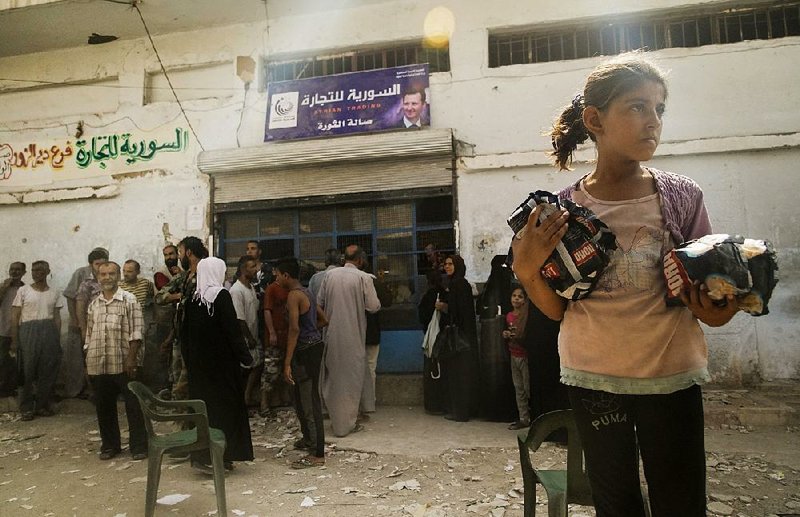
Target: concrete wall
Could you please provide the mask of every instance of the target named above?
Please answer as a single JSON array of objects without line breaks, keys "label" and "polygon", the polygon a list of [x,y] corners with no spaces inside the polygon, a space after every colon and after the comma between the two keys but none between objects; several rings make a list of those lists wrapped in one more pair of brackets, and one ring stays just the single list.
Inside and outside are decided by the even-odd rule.
[{"label": "concrete wall", "polygon": [[[164,223],[172,237],[208,233],[208,228],[187,228],[186,208],[209,203],[208,183],[195,166],[197,151],[261,144],[263,137],[266,97],[262,78],[246,92],[233,70],[236,55],[276,59],[417,40],[424,35],[425,16],[437,5],[450,9],[455,23],[450,42],[451,72],[432,75],[432,126],[452,129],[459,142],[458,178],[459,244],[471,281],[485,281],[492,255],[506,252],[510,236],[503,220],[529,190],[559,188],[591,170],[592,147],[581,150],[576,173],[556,174],[544,154],[550,144],[542,135],[560,106],[568,102],[600,58],[488,69],[487,38],[489,30],[592,19],[608,15],[686,7],[683,1],[569,2],[494,2],[490,10],[478,0],[440,2],[367,0],[331,3],[312,0],[276,0],[268,3],[269,21],[154,37],[163,62],[169,70],[182,71],[180,84],[186,88],[185,112],[189,122],[161,90],[147,93],[146,86],[161,86],[160,66],[146,38],[0,59],[2,76],[54,82],[96,82],[108,86],[91,89],[89,110],[84,88],[72,103],[61,86],[20,90],[20,83],[0,82],[0,109],[0,142],[71,137],[82,119],[88,135],[105,127],[127,130],[193,126],[192,152],[174,156],[154,170],[144,167],[37,197],[61,201],[20,204],[0,190],[0,212],[8,245],[0,249],[0,267],[15,259],[28,261],[42,257],[64,265],[54,268],[54,285],[63,286],[72,270],[84,262],[87,251],[96,245],[108,245],[114,259],[137,258],[148,273],[159,265]],[[689,49],[670,49],[650,54],[672,73],[663,141],[653,165],[689,175],[701,183],[716,230],[773,240],[780,253],[781,279],[768,316],[759,319],[739,314],[731,325],[709,332],[712,371],[718,379],[737,383],[760,377],[771,379],[800,377],[798,276],[800,241],[797,215],[791,198],[800,186],[796,165],[800,154],[800,91],[797,87],[800,37]],[[216,97],[206,99],[191,87],[214,86]],[[712,6],[721,2],[695,2],[696,6]]]}]

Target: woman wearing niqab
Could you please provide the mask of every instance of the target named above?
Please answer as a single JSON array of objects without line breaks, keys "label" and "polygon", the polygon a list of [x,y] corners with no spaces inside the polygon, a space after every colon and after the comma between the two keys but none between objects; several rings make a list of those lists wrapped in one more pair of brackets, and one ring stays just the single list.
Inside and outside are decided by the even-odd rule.
[{"label": "woman wearing niqab", "polygon": [[[186,303],[182,331],[182,352],[188,375],[189,396],[193,399],[200,399],[206,402],[210,427],[221,429],[227,438],[224,458],[227,468],[232,468],[232,461],[246,461],[254,458],[247,410],[244,397],[244,379],[240,365],[250,365],[252,358],[243,337],[230,294],[223,287],[226,268],[224,261],[215,257],[208,257],[199,262],[197,268],[197,287],[192,299]],[[192,463],[211,464],[208,450],[193,454]]]}]

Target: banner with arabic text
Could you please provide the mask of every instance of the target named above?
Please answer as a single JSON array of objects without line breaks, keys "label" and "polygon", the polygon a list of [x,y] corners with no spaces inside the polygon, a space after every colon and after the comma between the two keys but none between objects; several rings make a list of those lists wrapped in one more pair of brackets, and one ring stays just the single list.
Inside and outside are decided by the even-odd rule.
[{"label": "banner with arabic text", "polygon": [[427,64],[421,64],[288,81],[270,82],[268,86],[268,104],[265,141],[331,136],[394,129],[421,129],[430,125],[429,73]]}]

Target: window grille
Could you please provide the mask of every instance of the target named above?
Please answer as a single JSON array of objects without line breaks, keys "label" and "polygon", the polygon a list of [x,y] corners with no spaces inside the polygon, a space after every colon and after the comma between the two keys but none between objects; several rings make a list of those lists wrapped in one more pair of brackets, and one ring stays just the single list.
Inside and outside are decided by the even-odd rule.
[{"label": "window grille", "polygon": [[221,214],[221,255],[233,271],[249,240],[257,240],[262,248],[262,259],[272,262],[282,257],[293,255],[302,261],[301,280],[305,285],[314,271],[324,269],[324,253],[329,248],[336,248],[342,251],[350,244],[358,244],[367,254],[371,272],[384,271],[384,280],[393,297],[393,305],[382,312],[382,327],[387,330],[418,328],[417,304],[426,287],[426,275],[432,268],[425,251],[426,246],[432,245],[443,254],[453,253],[455,246],[452,201],[451,195],[404,200],[334,205]]},{"label": "window grille", "polygon": [[589,57],[613,55],[636,49],[656,50],[680,47],[697,47],[714,44],[725,44],[758,39],[773,39],[800,35],[800,1],[769,6],[745,6],[709,13],[659,15],[631,21],[600,20],[592,24],[576,25],[545,30],[529,30],[511,33],[507,32],[489,35],[489,67],[580,59]]},{"label": "window grille", "polygon": [[277,61],[268,63],[268,81],[278,81],[300,79],[345,73],[416,64],[428,63],[430,73],[450,71],[449,48],[426,48],[421,44],[414,44],[384,48],[353,51],[335,55],[317,56],[287,61]]}]

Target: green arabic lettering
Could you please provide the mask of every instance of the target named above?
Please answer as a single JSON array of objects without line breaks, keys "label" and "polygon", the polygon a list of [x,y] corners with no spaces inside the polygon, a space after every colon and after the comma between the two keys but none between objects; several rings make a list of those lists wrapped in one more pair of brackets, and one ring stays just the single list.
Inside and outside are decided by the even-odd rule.
[{"label": "green arabic lettering", "polygon": [[91,152],[85,149],[86,144],[86,140],[77,140],[75,144],[78,149],[76,155],[76,161],[77,165],[81,168],[87,168],[92,160],[92,156]]}]

